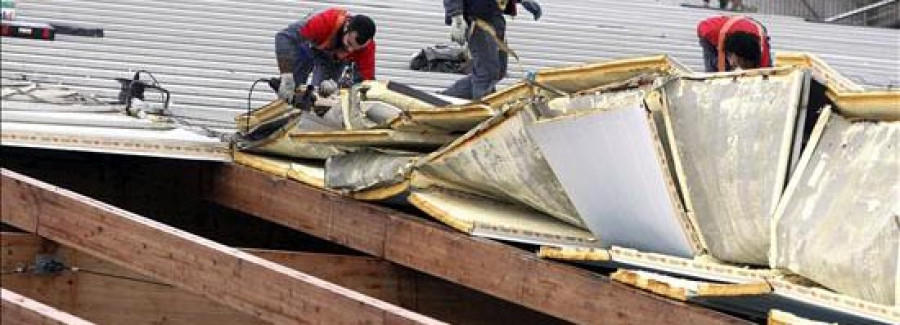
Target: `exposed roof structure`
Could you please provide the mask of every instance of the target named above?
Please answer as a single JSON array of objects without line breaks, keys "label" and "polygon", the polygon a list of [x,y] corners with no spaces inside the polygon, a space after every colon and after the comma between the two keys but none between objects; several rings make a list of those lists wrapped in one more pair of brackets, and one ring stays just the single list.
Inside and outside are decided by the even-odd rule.
[{"label": "exposed roof structure", "polygon": [[[253,80],[276,75],[272,38],[277,31],[307,12],[335,5],[345,6],[351,11],[371,15],[378,23],[377,77],[410,84],[425,90],[443,89],[460,75],[411,71],[408,67],[410,55],[422,46],[449,41],[448,28],[443,25],[443,9],[439,2],[420,0],[377,2],[357,0],[323,1],[182,1],[163,4],[136,0],[73,1],[39,0],[18,2],[19,17],[29,20],[104,27],[105,38],[92,38],[61,35],[53,42],[3,38],[2,72],[5,78],[21,77],[63,84],[112,98],[119,88],[112,78],[129,76],[137,69],[148,69],[172,92],[173,108],[177,115],[189,117],[210,126],[231,129],[231,119],[247,107],[248,91]],[[664,5],[651,1],[580,0],[576,1],[544,1],[545,16],[538,22],[533,22],[527,13],[509,22],[508,35],[510,45],[522,56],[522,66],[527,69],[552,67],[652,54],[668,54],[698,70],[701,65],[701,53],[697,45],[694,27],[697,21],[716,12]],[[774,51],[805,51],[817,54],[843,74],[861,84],[882,86],[900,83],[900,49],[896,45],[898,30],[807,23],[800,18],[776,16],[756,16],[770,29]],[[253,96],[255,106],[275,96],[262,85]],[[505,86],[521,76],[521,69],[512,62]]]}]

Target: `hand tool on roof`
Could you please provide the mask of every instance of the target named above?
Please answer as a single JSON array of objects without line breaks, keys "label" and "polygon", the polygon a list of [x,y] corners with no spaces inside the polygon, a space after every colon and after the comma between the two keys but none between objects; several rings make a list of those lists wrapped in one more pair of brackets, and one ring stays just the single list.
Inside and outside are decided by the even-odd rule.
[{"label": "hand tool on roof", "polygon": [[57,34],[62,34],[78,36],[104,37],[103,28],[90,28],[57,23],[47,23],[30,21],[24,20],[17,16],[15,6],[15,2],[11,0],[2,0],[2,23],[0,23],[0,36],[38,39],[47,40],[54,40]]},{"label": "hand tool on roof", "polygon": [[[161,93],[163,104],[161,110],[151,111],[149,113],[167,113],[170,102],[170,95],[169,91],[161,86],[156,78],[149,72],[145,70],[137,70],[131,79],[123,78],[114,78],[119,82],[121,87],[118,96],[119,104],[125,104],[125,110],[128,115],[136,115],[138,111],[131,111],[134,104],[134,99],[146,102],[145,91],[149,89]],[[152,79],[153,83],[148,82],[140,79],[140,74],[145,74]]]}]

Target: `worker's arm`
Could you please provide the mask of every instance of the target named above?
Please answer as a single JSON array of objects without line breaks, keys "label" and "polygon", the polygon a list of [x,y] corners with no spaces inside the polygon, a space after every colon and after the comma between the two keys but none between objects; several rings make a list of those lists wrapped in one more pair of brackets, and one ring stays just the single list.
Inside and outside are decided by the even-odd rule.
[{"label": "worker's arm", "polygon": [[539,20],[542,15],[542,9],[540,4],[535,0],[517,0],[523,7],[533,15],[533,20]]},{"label": "worker's arm", "polygon": [[353,60],[356,64],[360,76],[364,80],[375,80],[375,61],[376,45],[374,40],[371,40],[368,45],[358,52],[354,53]]},{"label": "worker's arm", "polygon": [[445,11],[445,24],[450,26],[451,21],[454,16],[463,15],[464,11],[464,0],[444,0],[443,3]]}]

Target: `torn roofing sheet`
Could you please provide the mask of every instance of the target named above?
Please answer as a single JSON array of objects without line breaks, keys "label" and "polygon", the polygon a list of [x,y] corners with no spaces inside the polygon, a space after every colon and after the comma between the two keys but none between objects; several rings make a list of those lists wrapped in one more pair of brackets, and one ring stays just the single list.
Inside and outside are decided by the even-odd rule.
[{"label": "torn roofing sheet", "polygon": [[504,114],[486,121],[453,143],[421,160],[416,167],[417,171],[426,177],[449,183],[455,188],[509,202],[517,202],[579,227],[585,226],[540,152],[525,131],[526,126],[534,123],[536,117],[531,110],[524,107],[525,103],[517,103],[515,108],[511,108]]},{"label": "torn roofing sheet", "polygon": [[[813,134],[800,165],[774,217],[771,259],[772,266],[789,270],[806,277],[834,290],[867,300],[896,306],[900,289],[900,184],[900,121],[851,121],[826,109]],[[900,116],[900,102],[895,112]]]},{"label": "torn roofing sheet", "polygon": [[0,137],[4,146],[14,146],[123,154],[197,160],[230,161],[229,144],[204,129],[182,124],[167,116],[137,112],[138,117],[126,115],[124,106],[116,104],[58,86],[48,86],[4,79],[3,102],[0,112]]},{"label": "torn roofing sheet", "polygon": [[686,207],[693,215],[700,233],[711,255],[724,261],[765,265],[767,261],[769,230],[771,216],[786,184],[791,149],[800,103],[805,104],[807,73],[799,68],[718,75],[698,78],[686,77],[674,80],[665,86],[664,116],[679,182]]},{"label": "torn roofing sheet", "polygon": [[[547,216],[546,214],[518,204],[505,202],[463,192],[434,186],[412,188],[408,199],[413,205],[437,219],[463,232],[477,236],[535,244],[575,245],[582,247],[593,247],[599,244],[596,237],[586,230]],[[420,182],[417,175],[412,183]]]},{"label": "torn roofing sheet", "polygon": [[325,166],[325,184],[328,188],[348,192],[357,192],[368,189],[387,187],[406,182],[413,164],[420,154],[405,152],[365,149],[361,150],[332,156],[327,159]]},{"label": "torn roofing sheet", "polygon": [[615,106],[593,106],[594,111],[540,121],[528,127],[529,133],[538,146],[589,229],[598,236],[605,247],[615,245],[685,257],[692,257],[704,251],[694,227],[681,205],[670,173],[667,169],[649,112],[642,106],[643,95]]}]

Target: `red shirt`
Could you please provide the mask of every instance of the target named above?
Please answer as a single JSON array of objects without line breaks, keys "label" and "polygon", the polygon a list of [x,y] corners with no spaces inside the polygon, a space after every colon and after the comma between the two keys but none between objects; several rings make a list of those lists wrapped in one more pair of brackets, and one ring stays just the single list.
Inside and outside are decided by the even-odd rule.
[{"label": "red shirt", "polygon": [[[766,41],[766,35],[761,35],[760,28],[753,20],[746,18],[741,18],[733,23],[726,33],[729,34],[736,32],[745,32],[756,36],[761,37],[761,58],[760,67],[770,67],[771,61],[768,41]],[[698,37],[706,40],[717,47],[723,46],[719,43],[720,35],[724,26],[732,16],[718,16],[709,18],[699,23],[697,27]]]},{"label": "red shirt", "polygon": [[330,49],[335,45],[330,43],[344,25],[344,21],[350,17],[345,10],[337,8],[330,8],[321,13],[317,14],[310,18],[304,26],[300,28],[299,35],[315,44],[317,48],[333,54],[336,59],[346,62],[352,62],[356,63],[359,72],[363,79],[368,80],[373,80],[375,73],[375,50],[376,48],[374,39],[370,40],[363,48],[349,53],[343,50],[337,50]]}]

